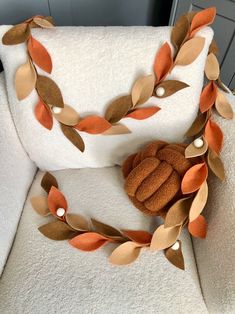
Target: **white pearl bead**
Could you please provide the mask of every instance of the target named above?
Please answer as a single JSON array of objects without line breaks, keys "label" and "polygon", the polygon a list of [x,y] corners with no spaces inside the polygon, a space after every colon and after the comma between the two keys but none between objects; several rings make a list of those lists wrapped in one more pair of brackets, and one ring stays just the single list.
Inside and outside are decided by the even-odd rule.
[{"label": "white pearl bead", "polygon": [[204,142],[202,138],[198,138],[196,139],[195,139],[193,143],[196,148],[201,148],[202,146],[203,148]]},{"label": "white pearl bead", "polygon": [[60,114],[62,112],[62,108],[58,107],[52,107],[52,110],[54,114]]},{"label": "white pearl bead", "polygon": [[158,87],[156,91],[156,95],[160,97],[162,97],[165,93],[165,89],[162,87]]},{"label": "white pearl bead", "polygon": [[179,242],[177,240],[175,243],[171,248],[173,250],[178,250],[180,246]]},{"label": "white pearl bead", "polygon": [[63,208],[58,208],[56,212],[57,216],[62,217],[65,213],[65,209]]}]

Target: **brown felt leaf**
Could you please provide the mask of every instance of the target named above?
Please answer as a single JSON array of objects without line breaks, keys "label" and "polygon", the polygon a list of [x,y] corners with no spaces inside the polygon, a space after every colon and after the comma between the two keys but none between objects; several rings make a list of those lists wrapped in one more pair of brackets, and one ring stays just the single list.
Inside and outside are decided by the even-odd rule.
[{"label": "brown felt leaf", "polygon": [[42,100],[41,97],[35,107],[35,114],[36,118],[39,122],[42,125],[46,128],[50,130],[52,129],[53,123],[52,114],[50,110],[47,106]]},{"label": "brown felt leaf", "polygon": [[55,240],[65,240],[70,239],[76,235],[76,231],[75,231],[72,229],[65,223],[61,221],[56,221],[51,223],[50,223],[40,226],[38,229],[43,235],[50,239]]},{"label": "brown felt leaf", "polygon": [[216,15],[216,8],[214,7],[210,7],[208,8],[203,10],[196,13],[192,20],[190,30],[190,37],[192,37],[202,28],[213,23],[214,19]]},{"label": "brown felt leaf", "polygon": [[223,144],[223,133],[221,129],[218,124],[210,119],[209,119],[206,125],[205,129],[205,133],[204,135],[208,143],[208,146],[219,155],[221,151]]},{"label": "brown felt leaf", "polygon": [[181,187],[182,192],[183,194],[187,194],[192,193],[198,190],[207,178],[208,174],[208,170],[207,166],[205,162],[199,164],[197,164],[191,167],[185,174],[182,180]]},{"label": "brown felt leaf", "polygon": [[131,94],[133,107],[134,106],[140,105],[146,102],[152,95],[154,87],[154,84],[155,80],[154,75],[149,75],[147,76],[143,76],[137,79],[132,88]]},{"label": "brown felt leaf", "polygon": [[196,219],[188,224],[188,229],[191,235],[195,236],[193,237],[205,238],[206,236],[207,230],[207,226],[205,218],[201,215],[199,215]]},{"label": "brown felt leaf", "polygon": [[204,112],[206,113],[199,113],[199,114],[196,118],[191,126],[188,130],[185,135],[188,137],[192,137],[198,134],[202,130],[206,123],[208,118],[208,112]]},{"label": "brown felt leaf", "polygon": [[30,29],[27,23],[23,23],[15,26],[14,26],[5,33],[2,39],[2,43],[5,45],[14,45],[19,44],[24,42],[29,38],[30,34]]},{"label": "brown felt leaf", "polygon": [[219,51],[218,47],[215,40],[213,39],[209,47],[209,52],[207,53],[213,53],[214,55],[218,55]]},{"label": "brown felt leaf", "polygon": [[84,251],[93,251],[103,246],[109,242],[108,238],[104,236],[94,232],[89,232],[77,236],[69,241],[70,244],[76,248],[81,250]]},{"label": "brown felt leaf", "polygon": [[201,186],[193,200],[190,210],[189,215],[189,221],[191,222],[193,221],[200,215],[204,208],[206,204],[208,196],[208,186],[206,180]]},{"label": "brown felt leaf", "polygon": [[52,28],[55,26],[51,23],[52,22],[47,19],[39,17],[34,17],[33,20],[34,23],[43,28]]},{"label": "brown felt leaf", "polygon": [[102,234],[106,236],[114,237],[119,236],[117,237],[121,236],[122,238],[122,235],[120,231],[109,225],[103,223],[95,219],[91,219],[92,223],[96,230],[97,231]]},{"label": "brown felt leaf", "polygon": [[186,198],[184,198],[177,201],[168,211],[165,218],[164,227],[167,228],[171,227],[178,226],[182,225],[186,218],[188,217],[190,208],[192,202],[192,198],[190,197]]},{"label": "brown felt leaf", "polygon": [[30,36],[28,42],[28,51],[30,55],[30,56],[35,64],[45,71],[49,73],[51,73],[52,69],[52,61],[50,56],[48,52],[44,46],[38,41],[34,38],[35,37]]},{"label": "brown felt leaf", "polygon": [[216,82],[219,88],[225,92],[226,93],[230,93],[229,89],[224,85],[220,77],[219,76]]},{"label": "brown felt leaf", "polygon": [[49,192],[48,197],[48,207],[51,213],[58,218],[64,220],[64,216],[62,217],[58,217],[57,213],[57,209],[62,208],[65,210],[65,214],[68,208],[68,207],[66,199],[62,192],[56,188],[57,187],[52,186]]},{"label": "brown felt leaf", "polygon": [[183,65],[183,66],[191,64],[199,55],[204,47],[205,43],[205,38],[201,37],[196,37],[189,40],[183,44],[178,53],[175,60],[175,65]]},{"label": "brown felt leaf", "polygon": [[132,100],[130,95],[125,95],[127,96],[122,96],[116,99],[112,102],[110,104],[107,108],[105,114],[105,119],[111,123],[115,123],[122,119],[127,113],[132,106]]},{"label": "brown felt leaf", "polygon": [[59,113],[58,114],[53,112],[53,108],[52,107],[53,116],[60,122],[66,125],[71,126],[75,126],[78,122],[80,118],[78,113],[71,107],[69,105],[65,105],[64,103],[64,107],[63,107],[61,112]]},{"label": "brown felt leaf", "polygon": [[173,62],[172,54],[171,49],[168,43],[166,42],[159,50],[156,55],[154,62],[154,74],[155,72],[157,82],[158,82],[164,79],[170,70],[172,66]]},{"label": "brown felt leaf", "polygon": [[[167,80],[163,81],[159,84],[156,87],[154,96],[160,98],[164,98],[170,96],[175,93],[184,88],[189,87],[189,85],[181,81],[175,80]],[[156,92],[158,88],[164,88],[165,91],[163,95],[162,96],[158,96]]]},{"label": "brown felt leaf", "polygon": [[28,59],[26,63],[20,66],[17,70],[15,74],[15,85],[17,96],[18,99],[21,100],[25,99],[32,92],[35,87],[37,76],[34,68],[30,60]]},{"label": "brown felt leaf", "polygon": [[48,194],[50,190],[52,186],[53,186],[57,188],[58,188],[58,183],[56,179],[51,173],[47,172],[46,172],[43,177],[41,181],[41,186]]},{"label": "brown felt leaf", "polygon": [[115,265],[126,265],[131,263],[135,261],[138,257],[140,253],[141,249],[141,248],[138,244],[134,242],[129,241],[122,244],[115,249],[110,256],[109,259],[110,262]]},{"label": "brown felt leaf", "polygon": [[185,157],[188,158],[193,158],[199,156],[201,156],[205,154],[208,148],[208,144],[204,137],[202,137],[202,139],[204,143],[202,147],[198,148],[194,145],[194,142],[191,143],[185,150]]},{"label": "brown felt leaf", "polygon": [[112,125],[109,129],[102,133],[102,135],[115,135],[128,134],[132,132],[124,125],[119,123],[117,124]]},{"label": "brown felt leaf", "polygon": [[85,148],[85,146],[84,142],[82,138],[79,134],[73,127],[62,124],[61,125],[61,129],[64,135],[69,139],[71,143],[75,146],[82,152],[84,152]]},{"label": "brown felt leaf", "polygon": [[50,214],[50,210],[49,212],[47,197],[43,196],[39,196],[35,197],[32,197],[30,200],[31,204],[34,209],[39,215],[46,216]]},{"label": "brown felt leaf", "polygon": [[80,131],[86,132],[92,134],[100,134],[111,128],[112,124],[102,117],[94,115],[90,116],[89,116],[83,119],[76,125],[74,127]]},{"label": "brown felt leaf", "polygon": [[84,217],[82,215],[76,214],[67,214],[66,216],[66,220],[69,226],[76,230],[81,231],[88,231],[90,229],[88,220]]},{"label": "brown felt leaf", "polygon": [[171,35],[171,41],[177,51],[186,38],[188,34],[190,26],[190,24],[189,20],[186,15],[182,15],[177,21],[175,25],[172,30]]},{"label": "brown felt leaf", "polygon": [[36,86],[38,92],[40,96],[47,105],[56,106],[54,107],[59,107],[63,108],[64,106],[63,98],[60,90],[56,83],[51,79],[45,76],[38,75]]},{"label": "brown felt leaf", "polygon": [[217,80],[219,76],[220,72],[220,68],[219,63],[216,57],[213,53],[210,53],[207,57],[205,67],[205,73],[208,80]]},{"label": "brown felt leaf", "polygon": [[178,268],[183,270],[185,269],[184,262],[184,258],[182,252],[182,247],[181,242],[182,241],[178,240],[179,244],[179,248],[176,250],[172,249],[172,247],[169,248],[165,250],[165,255],[169,262],[171,263]]},{"label": "brown felt leaf", "polygon": [[214,81],[210,81],[204,88],[200,96],[200,111],[203,113],[207,111],[214,105],[217,95],[217,87]]},{"label": "brown felt leaf", "polygon": [[225,172],[223,163],[221,159],[217,153],[210,149],[209,148],[207,159],[209,167],[216,176],[222,181],[225,179]]},{"label": "brown felt leaf", "polygon": [[233,111],[233,110],[225,95],[223,93],[219,92],[217,92],[217,98],[216,96],[215,106],[217,111],[223,118],[228,119],[233,119],[234,114]]},{"label": "brown felt leaf", "polygon": [[154,107],[150,107],[138,108],[129,113],[124,117],[129,118],[131,118],[139,120],[143,120],[148,118],[152,116],[160,110],[162,109],[157,106],[152,106]]},{"label": "brown felt leaf", "polygon": [[160,250],[165,249],[169,247],[175,243],[179,236],[181,230],[181,226],[177,226],[166,228],[165,229],[164,225],[160,225],[156,230],[153,235],[150,247],[151,250]]},{"label": "brown felt leaf", "polygon": [[131,240],[137,243],[142,244],[150,244],[151,242],[152,236],[153,235],[148,232],[141,230],[122,230],[123,235],[130,239]]}]

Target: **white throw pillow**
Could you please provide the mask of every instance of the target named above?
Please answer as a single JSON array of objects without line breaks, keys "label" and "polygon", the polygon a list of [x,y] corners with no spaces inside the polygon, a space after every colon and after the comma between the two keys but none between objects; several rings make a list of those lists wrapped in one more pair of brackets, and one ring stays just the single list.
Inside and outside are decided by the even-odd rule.
[{"label": "white throw pillow", "polygon": [[[182,81],[190,85],[190,87],[183,89],[168,97],[160,99],[152,97],[145,105],[157,105],[162,109],[153,116],[144,120],[124,119],[120,121],[131,130],[132,134],[106,136],[102,135],[92,135],[82,132],[82,136],[86,146],[85,152],[81,152],[63,136],[57,121],[54,121],[53,129],[50,131],[44,128],[39,124],[34,115],[34,108],[38,99],[35,89],[26,99],[21,101],[17,100],[14,82],[15,72],[20,65],[26,62],[26,44],[7,46],[0,44],[0,57],[4,65],[9,103],[13,118],[21,140],[30,157],[41,169],[54,170],[69,168],[98,167],[110,166],[121,163],[127,155],[138,149],[141,145],[153,139],[162,139],[168,141],[182,141],[185,133],[197,115],[199,98],[203,82],[203,75],[205,62],[209,46],[213,36],[212,30],[207,27],[200,31],[197,36],[205,37],[206,41],[203,51],[193,63],[187,66],[176,66],[168,77]],[[33,29],[31,34],[46,47],[51,56],[53,64],[53,70],[50,76],[58,85],[62,92],[65,103],[71,106],[81,115],[94,114],[104,115],[105,109],[112,99],[123,94],[128,94],[135,80],[141,75],[147,75],[153,73],[153,65],[156,52],[166,41],[170,43],[171,27],[60,27],[53,29]],[[11,26],[0,26],[0,39],[10,27]],[[39,74],[47,75],[39,69]]]}]

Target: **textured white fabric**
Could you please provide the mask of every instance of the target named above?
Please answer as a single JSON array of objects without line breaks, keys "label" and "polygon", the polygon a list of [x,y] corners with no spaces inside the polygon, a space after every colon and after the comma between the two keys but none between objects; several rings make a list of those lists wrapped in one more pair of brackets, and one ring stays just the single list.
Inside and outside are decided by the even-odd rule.
[{"label": "textured white fabric", "polygon": [[[234,227],[235,223],[235,164],[234,160],[235,156],[235,128],[234,121],[228,121],[218,116],[217,115],[216,120],[223,130],[225,139],[224,147],[221,155],[225,166],[226,174],[226,179],[223,183],[211,174],[209,181],[209,199],[205,211],[206,216],[208,223],[208,232],[207,237],[204,241],[198,240],[194,240],[194,246],[203,294],[205,298],[208,308],[211,313],[217,313],[230,314],[235,312],[235,270],[234,266],[235,260],[235,231]],[[235,96],[226,94],[233,106],[234,113],[235,111]]]},{"label": "textured white fabric", "polygon": [[[151,313],[193,313],[198,314],[207,312],[199,287],[190,236],[186,233],[182,234],[183,247],[186,265],[186,272],[175,268],[165,258],[162,252],[143,251],[138,260],[133,264],[123,267],[112,266],[108,262],[107,258],[114,246],[108,246],[95,252],[86,253],[73,248],[65,241],[52,241],[41,235],[37,229],[39,225],[46,223],[48,219],[41,217],[34,212],[29,203],[29,197],[42,194],[40,182],[43,173],[38,173],[30,191],[19,226],[13,248],[4,272],[0,281],[0,312],[5,314],[28,313],[32,314],[53,313],[113,314],[120,313],[124,314]],[[149,230],[149,219],[145,217],[133,207],[122,189],[123,181],[119,167],[98,169],[64,170],[53,173],[58,179],[61,189],[66,196],[71,212],[79,212],[89,217],[93,217],[118,227]]]},{"label": "textured white fabric", "polygon": [[21,145],[12,120],[7,101],[3,73],[1,73],[0,76],[0,153],[0,215],[1,219],[0,224],[0,276],[9,252],[14,238],[17,226],[28,190],[33,178],[36,168],[32,161],[31,162]]},{"label": "textured white fabric", "polygon": [[[185,132],[191,124],[194,119],[198,109],[198,102],[203,80],[203,73],[208,47],[212,39],[213,33],[210,28],[205,28],[197,34],[206,38],[206,43],[203,51],[193,63],[187,66],[177,66],[168,77],[184,81],[191,86],[167,98],[163,99],[152,98],[148,101],[148,105],[156,104],[163,109],[152,117],[142,121],[124,118],[122,122],[132,130],[132,135],[110,136],[82,134],[86,145],[86,150],[83,154],[71,144],[62,134],[58,124],[56,120],[52,131],[45,130],[36,120],[33,112],[37,99],[35,90],[28,98],[21,102],[17,100],[14,85],[14,76],[18,66],[26,62],[26,53],[25,44],[10,46],[0,45],[0,56],[4,66],[10,105],[15,122],[22,141],[31,159],[42,169],[55,170],[67,168],[96,167],[110,166],[121,163],[124,157],[147,141],[157,138],[174,141],[181,141]],[[94,113],[104,116],[105,108],[111,100],[120,95],[129,93],[134,82],[140,75],[152,73],[153,62],[157,51],[165,41],[170,42],[171,27],[94,27],[59,27],[52,30],[34,29],[33,34],[48,50],[52,58],[54,67],[51,77],[55,80],[61,89],[65,102],[77,110],[81,115]],[[10,27],[3,25],[0,29],[0,39]]]}]

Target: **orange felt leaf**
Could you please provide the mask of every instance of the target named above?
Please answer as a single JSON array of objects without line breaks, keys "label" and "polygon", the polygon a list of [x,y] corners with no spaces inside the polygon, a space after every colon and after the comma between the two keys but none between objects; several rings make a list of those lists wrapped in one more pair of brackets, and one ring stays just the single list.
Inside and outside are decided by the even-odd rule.
[{"label": "orange felt leaf", "polygon": [[35,109],[35,114],[36,118],[40,123],[41,124],[46,128],[50,130],[52,129],[53,124],[53,120],[51,112],[47,107],[43,101],[41,100],[43,99],[39,99],[39,101],[36,106]]},{"label": "orange felt leaf", "polygon": [[154,71],[158,82],[164,79],[167,74],[169,71],[173,63],[172,52],[171,54],[171,49],[168,43],[166,42],[159,50],[155,58],[154,65]]},{"label": "orange felt leaf", "polygon": [[205,238],[206,236],[207,230],[207,226],[205,218],[201,215],[199,215],[196,219],[188,224],[188,229],[191,235],[195,236],[193,237]]},{"label": "orange felt leaf", "polygon": [[150,243],[153,235],[148,232],[141,230],[122,230],[123,235],[127,237],[131,240],[137,243],[144,244],[148,244]]},{"label": "orange felt leaf", "polygon": [[28,49],[30,56],[31,57],[35,64],[45,71],[49,73],[51,73],[52,69],[52,61],[50,56],[48,52],[44,46],[41,43],[31,36],[30,37],[28,41]]},{"label": "orange felt leaf", "polygon": [[218,124],[213,121],[210,119],[209,119],[206,125],[205,130],[205,135],[204,135],[208,143],[208,146],[219,155],[219,154],[221,151],[223,144],[223,133]]},{"label": "orange felt leaf", "polygon": [[215,102],[217,95],[217,87],[214,81],[210,81],[204,88],[201,94],[200,99],[200,111],[203,113],[207,111],[212,107]]},{"label": "orange felt leaf", "polygon": [[155,106],[153,107],[148,107],[134,110],[130,113],[124,117],[131,118],[139,120],[143,120],[150,117],[159,111],[162,108]]},{"label": "orange felt leaf", "polygon": [[192,193],[198,190],[206,179],[207,179],[208,174],[208,170],[207,166],[205,162],[202,162],[204,163],[197,164],[190,168],[185,174],[182,180],[181,186],[182,192],[183,194],[187,194]]},{"label": "orange felt leaf", "polygon": [[64,216],[62,217],[58,217],[56,213],[56,212],[58,208],[62,208],[65,210],[65,214],[68,207],[67,204],[67,202],[64,196],[56,187],[52,186],[49,192],[48,197],[48,207],[51,213],[58,218],[64,220]]},{"label": "orange felt leaf", "polygon": [[214,19],[216,15],[216,8],[214,7],[210,7],[195,14],[195,15],[192,20],[190,30],[190,37],[192,37],[202,28],[213,23]]},{"label": "orange felt leaf", "polygon": [[74,127],[80,131],[83,131],[92,134],[99,134],[104,132],[110,128],[111,128],[112,125],[105,119],[101,117],[93,115],[94,116],[89,116],[80,121],[80,122]]},{"label": "orange felt leaf", "polygon": [[76,248],[79,249],[83,251],[93,251],[103,246],[109,241],[107,237],[104,236],[94,232],[89,232],[77,236],[70,240],[69,243]]}]

